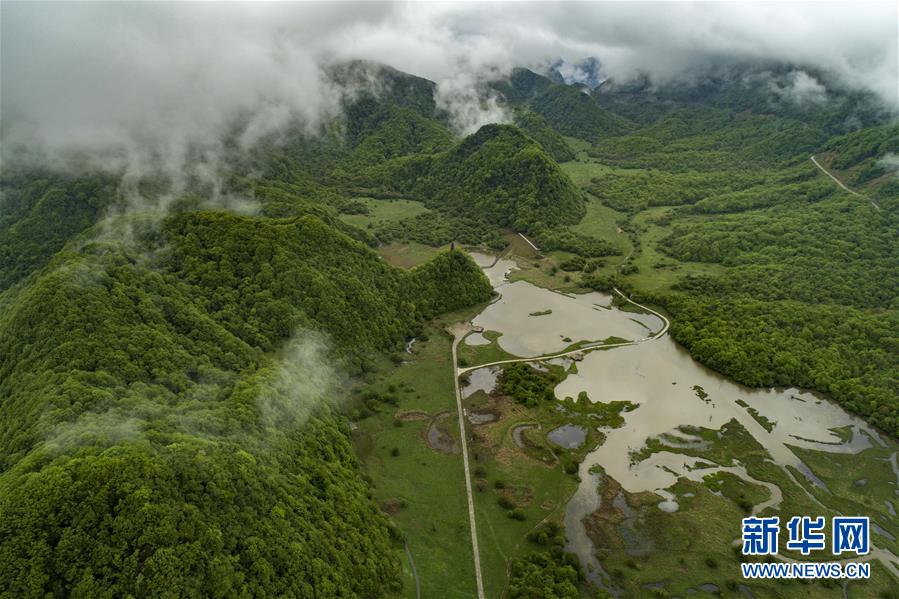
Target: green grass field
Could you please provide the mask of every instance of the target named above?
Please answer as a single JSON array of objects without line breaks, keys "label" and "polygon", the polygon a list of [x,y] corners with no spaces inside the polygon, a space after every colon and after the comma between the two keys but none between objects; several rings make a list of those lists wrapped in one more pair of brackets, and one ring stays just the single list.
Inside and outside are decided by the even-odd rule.
[{"label": "green grass field", "polygon": [[428,261],[441,252],[449,248],[449,246],[434,247],[421,244],[417,242],[409,242],[407,243],[395,242],[380,247],[376,250],[382,258],[392,265],[406,269],[415,267]]},{"label": "green grass field", "polygon": [[[631,264],[637,267],[637,271],[626,276],[640,290],[652,292],[668,291],[677,280],[688,274],[721,274],[725,269],[722,265],[679,261],[667,256],[658,250],[658,243],[672,232],[670,225],[657,222],[672,209],[666,206],[648,208],[632,216],[606,206],[595,196],[587,194],[587,211],[585,217],[577,224],[570,228],[576,232],[609,241],[621,252],[621,256],[611,256],[602,260],[604,264],[595,271],[597,275],[606,276],[616,273],[622,264]],[[579,160],[567,162],[561,165],[563,169],[579,187],[585,187],[596,177],[625,170],[598,163],[581,152]],[[629,235],[619,227],[623,222],[636,229],[639,245],[635,246]],[[553,279],[543,280],[540,276],[529,279],[540,286],[553,287]],[[559,252],[551,255],[552,263],[558,264],[571,256]],[[520,273],[517,277],[525,278]]]},{"label": "green grass field", "polygon": [[[418,572],[423,597],[475,597],[476,593],[461,454],[440,452],[430,448],[426,441],[429,419],[405,421],[398,427],[396,415],[411,411],[420,411],[432,416],[442,413],[450,413],[445,422],[447,430],[458,440],[458,425],[451,366],[450,337],[443,330],[444,318],[427,328],[428,341],[416,343],[407,363],[397,366],[385,362],[370,385],[382,392],[395,387],[400,398],[397,407],[385,405],[381,412],[359,422],[354,441],[366,474],[372,479],[376,500],[383,505],[403,502],[403,507],[391,509],[393,520],[407,541]],[[404,596],[415,597],[415,587],[411,579],[406,579]],[[407,562],[405,552],[400,553],[403,563]],[[394,447],[400,451],[393,456]]]},{"label": "green grass field", "polygon": [[666,291],[681,278],[689,274],[719,275],[725,271],[727,267],[717,264],[679,261],[664,254],[658,248],[659,242],[670,234],[670,226],[659,225],[654,222],[670,210],[670,207],[654,207],[642,211],[633,218],[633,223],[640,232],[640,252],[633,255],[630,261],[638,267],[638,271],[628,276],[633,285],[642,290],[654,292]]},{"label": "green grass field", "polygon": [[[588,196],[587,211],[581,222],[571,227],[576,232],[596,237],[608,241],[625,255],[634,248],[627,235],[620,230],[617,223],[626,219],[626,215],[606,206],[593,196]],[[610,257],[611,261],[617,257]]]},{"label": "green grass field", "polygon": [[379,199],[364,197],[352,198],[364,204],[369,210],[369,214],[343,214],[339,217],[345,222],[361,228],[376,227],[382,223],[398,221],[431,211],[421,203],[412,200],[398,199]]}]

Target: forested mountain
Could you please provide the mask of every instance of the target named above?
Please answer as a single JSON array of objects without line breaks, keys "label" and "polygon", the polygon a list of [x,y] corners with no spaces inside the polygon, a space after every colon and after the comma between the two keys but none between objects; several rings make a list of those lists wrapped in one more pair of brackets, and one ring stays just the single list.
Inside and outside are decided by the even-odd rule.
[{"label": "forested mountain", "polygon": [[479,131],[463,140],[447,152],[429,156],[395,160],[361,173],[357,180],[359,187],[379,193],[393,193],[422,199],[429,206],[437,210],[458,214],[498,226],[529,230],[539,223],[548,225],[573,224],[584,215],[583,199],[569,179],[540,145],[511,125],[485,125]]},{"label": "forested mountain", "polygon": [[[435,83],[382,66],[354,61],[333,67],[329,75],[343,90],[339,113],[314,136],[298,125],[247,150],[226,138],[220,192],[252,203],[253,216],[224,209],[201,182],[191,180],[172,198],[173,182],[149,175],[136,185],[148,205],[126,201],[119,174],[6,168],[0,177],[0,573],[10,596],[159,596],[176,587],[182,595],[378,597],[393,593],[400,577],[393,548],[398,539],[359,472],[342,409],[345,379],[366,373],[381,356],[396,352],[434,316],[490,300],[493,291],[478,267],[460,250],[445,251],[413,270],[394,268],[371,249],[389,241],[441,246],[453,241],[502,249],[509,231],[527,233],[583,287],[621,287],[664,308],[673,318],[671,334],[700,361],[750,386],[795,385],[821,391],[893,435],[899,434],[899,242],[899,191],[894,166],[898,128],[867,96],[827,84],[827,94],[797,105],[786,97],[797,68],[752,68],[749,78],[722,72],[685,84],[607,83],[594,90],[519,69],[491,85],[515,124],[487,124],[461,138],[435,100]],[[341,219],[369,210],[367,203],[396,198],[418,203],[419,214],[359,228]],[[538,579],[548,566],[559,570],[559,588],[574,587],[575,569],[535,559],[517,567],[520,580]],[[841,190],[808,160],[813,154],[861,196]]]},{"label": "forested mountain", "polygon": [[513,71],[507,80],[492,82],[492,87],[502,94],[505,100],[512,105],[528,109],[539,115],[559,133],[593,142],[605,137],[619,135],[633,129],[634,125],[626,118],[606,110],[592,97],[590,89],[579,86],[555,83],[548,78],[526,69],[517,68]]},{"label": "forested mountain", "polygon": [[[370,352],[396,349],[428,316],[490,298],[491,287],[465,254],[450,252],[409,273],[388,266],[369,249],[311,216],[289,219],[248,218],[213,212],[188,212],[172,216],[158,232],[147,228],[140,250],[97,241],[63,251],[7,300],[0,326],[0,377],[3,474],[0,483],[3,519],[0,576],[16,594],[73,594],[77,596],[161,595],[174,584],[185,594],[274,596],[278,594],[352,596],[379,595],[396,582],[387,524],[368,498],[340,420],[331,408],[341,401],[335,372],[363,368]],[[340,368],[326,362],[342,357]]]},{"label": "forested mountain", "polygon": [[680,77],[658,83],[644,76],[621,82],[610,79],[592,93],[601,106],[645,125],[672,111],[683,107],[716,108],[739,112],[774,115],[778,117],[802,122],[807,126],[824,128],[830,135],[865,127],[875,126],[891,118],[890,109],[871,94],[850,88],[835,78],[815,69],[779,63],[755,62],[698,67]]}]

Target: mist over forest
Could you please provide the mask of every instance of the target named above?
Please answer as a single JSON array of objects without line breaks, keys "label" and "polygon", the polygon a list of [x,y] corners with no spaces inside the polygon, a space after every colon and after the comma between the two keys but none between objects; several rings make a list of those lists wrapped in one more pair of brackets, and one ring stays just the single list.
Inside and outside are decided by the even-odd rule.
[{"label": "mist over forest", "polygon": [[[698,588],[763,597],[897,596],[895,467],[899,427],[899,95],[895,2],[577,3],[11,3],[0,6],[0,597],[596,597],[683,596]],[[876,525],[871,579],[787,584],[741,579],[733,539],[747,514],[868,515]],[[664,455],[676,484],[640,487],[597,460],[664,395],[682,418],[629,444],[625,470],[632,473]],[[527,313],[522,329],[479,328],[490,310]],[[593,315],[619,327],[595,339],[571,323]],[[594,365],[603,356],[635,356],[616,370]],[[509,348],[538,339],[546,346],[528,357]],[[585,493],[597,503],[576,518],[571,513]]]}]

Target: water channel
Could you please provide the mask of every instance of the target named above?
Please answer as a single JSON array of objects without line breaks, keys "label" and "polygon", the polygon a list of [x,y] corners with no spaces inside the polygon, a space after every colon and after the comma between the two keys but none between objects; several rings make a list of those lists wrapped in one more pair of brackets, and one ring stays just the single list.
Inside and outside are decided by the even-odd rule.
[{"label": "water channel", "polygon": [[[662,436],[668,446],[701,446],[705,441],[678,428],[686,426],[717,430],[732,420],[739,422],[785,471],[817,503],[809,488],[828,489],[798,457],[789,446],[839,453],[857,453],[885,441],[863,421],[830,402],[811,393],[795,389],[749,389],[702,366],[669,337],[649,338],[662,327],[662,320],[655,315],[618,310],[609,295],[595,292],[581,295],[561,294],[523,281],[509,282],[505,275],[517,266],[513,261],[478,254],[476,258],[501,296],[473,320],[473,325],[502,334],[497,342],[503,350],[522,358],[557,353],[577,342],[593,342],[612,337],[636,342],[631,345],[587,352],[574,373],[570,374],[555,388],[556,397],[576,396],[585,390],[592,402],[630,401],[639,407],[624,414],[624,426],[605,430],[606,441],[580,464],[581,483],[566,508],[565,525],[570,550],[578,555],[590,578],[601,585],[605,579],[583,521],[600,506],[598,466],[630,493],[652,491],[664,498],[657,508],[671,512],[678,510],[677,497],[668,489],[681,478],[697,481],[714,472],[726,472],[768,489],[770,497],[752,510],[756,513],[779,505],[783,494],[777,485],[751,477],[741,464],[710,466],[707,460],[661,450],[640,461],[631,460],[633,453],[644,447],[648,439]],[[880,559],[899,562],[891,553],[879,551]],[[492,369],[481,376],[493,379],[497,372]],[[802,474],[797,478],[787,466]]]}]

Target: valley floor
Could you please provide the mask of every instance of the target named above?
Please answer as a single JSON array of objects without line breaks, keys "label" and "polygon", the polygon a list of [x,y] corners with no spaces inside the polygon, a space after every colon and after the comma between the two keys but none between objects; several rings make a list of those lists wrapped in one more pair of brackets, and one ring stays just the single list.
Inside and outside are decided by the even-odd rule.
[{"label": "valley floor", "polygon": [[[453,340],[447,331],[456,323],[471,321],[485,306],[438,318],[429,326],[426,341],[417,341],[402,365],[385,364],[365,384],[383,393],[396,393],[399,401],[358,422],[355,442],[379,501],[405,536],[420,579],[421,596],[477,597],[458,417],[453,393]],[[657,507],[664,498],[652,492],[629,493],[613,478],[600,472],[599,508],[586,521],[607,588],[627,596],[682,596],[693,592],[756,597],[889,597],[898,580],[876,561],[867,582],[751,582],[741,580],[732,540],[739,535],[739,521],[752,507],[772,502],[768,488],[722,471],[679,481],[667,491],[678,500],[679,510],[669,514]],[[548,523],[565,525],[566,508],[584,474],[577,465],[597,447],[601,447],[607,434],[596,430],[591,415],[566,412],[549,403],[526,406],[489,386],[464,396],[462,408],[466,418],[472,490],[485,597],[508,597],[510,574],[516,558],[545,550],[531,539]],[[717,431],[699,426],[678,433],[703,439],[702,450],[680,447],[671,436],[650,440],[635,460],[649,460],[655,452],[682,453],[716,464],[743,464],[750,478],[778,487],[783,495],[777,510],[781,516],[819,512],[870,515],[879,523],[874,543],[899,555],[896,476],[891,465],[899,448],[888,436],[859,453],[843,454],[791,447],[824,486],[804,485],[801,473],[775,467],[765,459],[766,451],[735,421]],[[667,291],[685,275],[722,275],[727,269],[721,264],[677,261],[659,251],[656,244],[672,232],[664,217],[669,207],[650,207],[631,215],[613,210],[593,197],[577,231],[611,240],[622,253],[601,263],[596,274],[614,275],[624,263],[638,267],[626,280],[644,293]],[[570,292],[585,291],[574,278],[557,267],[573,255],[557,250],[541,256],[510,233],[508,255],[519,267],[508,275],[510,281],[527,281],[544,288]],[[481,363],[502,365],[518,359],[497,344],[498,333],[487,330],[477,345],[459,344],[458,372],[466,379]],[[592,162],[582,154],[582,161],[562,165],[580,185],[615,168]],[[548,439],[547,434],[563,425],[581,426],[588,432],[582,445],[569,450]],[[381,249],[385,258],[407,266],[413,264],[398,256],[422,251],[409,244],[395,244]],[[403,552],[407,577],[405,596],[416,597],[411,565]],[[601,415],[614,427],[617,413]],[[543,363],[563,378],[568,372]],[[582,583],[581,593],[590,595],[589,585]]]}]

